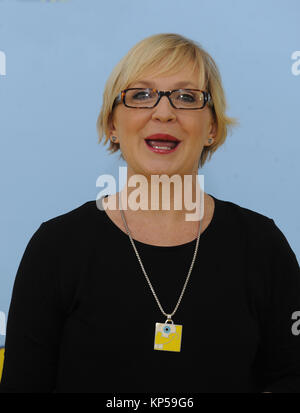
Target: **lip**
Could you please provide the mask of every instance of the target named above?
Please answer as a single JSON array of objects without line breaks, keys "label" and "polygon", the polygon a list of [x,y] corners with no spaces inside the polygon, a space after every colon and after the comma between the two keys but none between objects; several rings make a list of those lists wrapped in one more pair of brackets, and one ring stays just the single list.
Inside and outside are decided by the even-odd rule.
[{"label": "lip", "polygon": [[168,134],[155,134],[148,136],[144,139],[147,140],[166,140],[171,141],[180,142],[180,140],[173,136]]},{"label": "lip", "polygon": [[[155,153],[160,154],[169,154],[175,152],[180,145],[181,141],[174,137],[174,136],[166,134],[157,134],[149,136],[148,137],[144,139],[145,144],[149,150],[150,150]],[[172,141],[177,142],[177,145],[172,149],[160,149],[152,147],[147,143],[147,140],[153,140],[151,141],[159,140]]]}]

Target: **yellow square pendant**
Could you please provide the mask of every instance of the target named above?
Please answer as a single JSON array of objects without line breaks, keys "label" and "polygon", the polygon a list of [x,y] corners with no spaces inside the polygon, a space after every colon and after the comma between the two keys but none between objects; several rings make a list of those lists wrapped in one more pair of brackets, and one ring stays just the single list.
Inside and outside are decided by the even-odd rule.
[{"label": "yellow square pendant", "polygon": [[156,350],[171,351],[180,352],[181,348],[182,329],[182,325],[177,325],[169,323],[156,323],[155,333],[154,348]]}]

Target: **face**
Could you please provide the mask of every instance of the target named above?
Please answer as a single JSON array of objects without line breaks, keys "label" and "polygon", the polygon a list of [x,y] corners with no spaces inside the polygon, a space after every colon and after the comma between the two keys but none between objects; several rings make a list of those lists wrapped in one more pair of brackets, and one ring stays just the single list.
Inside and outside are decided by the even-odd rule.
[{"label": "face", "polygon": [[[127,163],[128,174],[142,174],[147,176],[153,174],[166,174],[170,176],[174,174],[197,174],[200,156],[204,147],[209,145],[208,138],[215,137],[216,130],[210,108],[206,105],[203,109],[193,110],[186,110],[176,109],[172,107],[167,97],[163,96],[156,107],[149,109],[142,109],[128,108],[122,103],[117,105],[114,110],[112,123],[109,136],[116,136],[122,153]],[[189,88],[202,89],[198,82],[198,75],[188,66],[176,74],[162,77],[146,76],[140,81],[134,82],[127,87],[149,87],[161,90],[171,90],[179,88]],[[163,153],[154,152],[147,144],[144,138],[157,133],[170,134],[180,141],[175,150],[169,153]],[[146,84],[142,81],[149,82]]]}]

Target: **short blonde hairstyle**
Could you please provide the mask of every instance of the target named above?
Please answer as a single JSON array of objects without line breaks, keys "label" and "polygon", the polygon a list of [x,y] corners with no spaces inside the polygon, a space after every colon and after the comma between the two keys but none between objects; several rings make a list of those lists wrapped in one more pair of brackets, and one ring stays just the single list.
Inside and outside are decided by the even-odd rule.
[{"label": "short blonde hairstyle", "polygon": [[208,105],[210,108],[217,127],[217,131],[215,139],[212,145],[208,146],[204,146],[199,161],[199,167],[202,167],[206,161],[211,159],[212,154],[224,143],[229,129],[238,124],[237,120],[226,115],[227,104],[226,101],[220,73],[216,64],[211,56],[204,50],[200,44],[190,39],[178,34],[172,33],[154,34],[142,40],[132,47],[113,69],[106,83],[103,95],[103,100],[101,110],[97,120],[97,130],[100,143],[105,134],[104,146],[108,140],[110,141],[108,149],[112,154],[120,149],[120,145],[111,141],[109,138],[109,128],[113,119],[114,101],[121,91],[125,89],[133,82],[140,80],[145,73],[151,73],[162,76],[176,73],[191,63],[193,64],[193,69],[198,71],[202,88],[210,93],[212,100]]}]

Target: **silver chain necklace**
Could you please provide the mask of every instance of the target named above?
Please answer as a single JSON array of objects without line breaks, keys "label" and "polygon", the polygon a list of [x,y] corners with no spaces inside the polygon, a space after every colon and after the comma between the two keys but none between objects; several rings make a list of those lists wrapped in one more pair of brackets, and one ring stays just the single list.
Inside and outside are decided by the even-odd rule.
[{"label": "silver chain necklace", "polygon": [[193,257],[189,271],[186,280],[179,298],[177,303],[172,313],[170,314],[165,313],[161,305],[149,279],[143,265],[133,240],[125,218],[121,202],[121,197],[119,192],[119,198],[120,210],[123,222],[132,245],[145,277],[157,303],[162,313],[167,316],[167,320],[163,323],[156,323],[155,329],[154,348],[155,350],[174,351],[180,352],[181,347],[182,335],[182,325],[175,325],[173,322],[172,317],[177,310],[183,296],[193,268],[198,249],[201,231],[202,221],[203,217],[200,221],[198,234],[195,248]]}]

